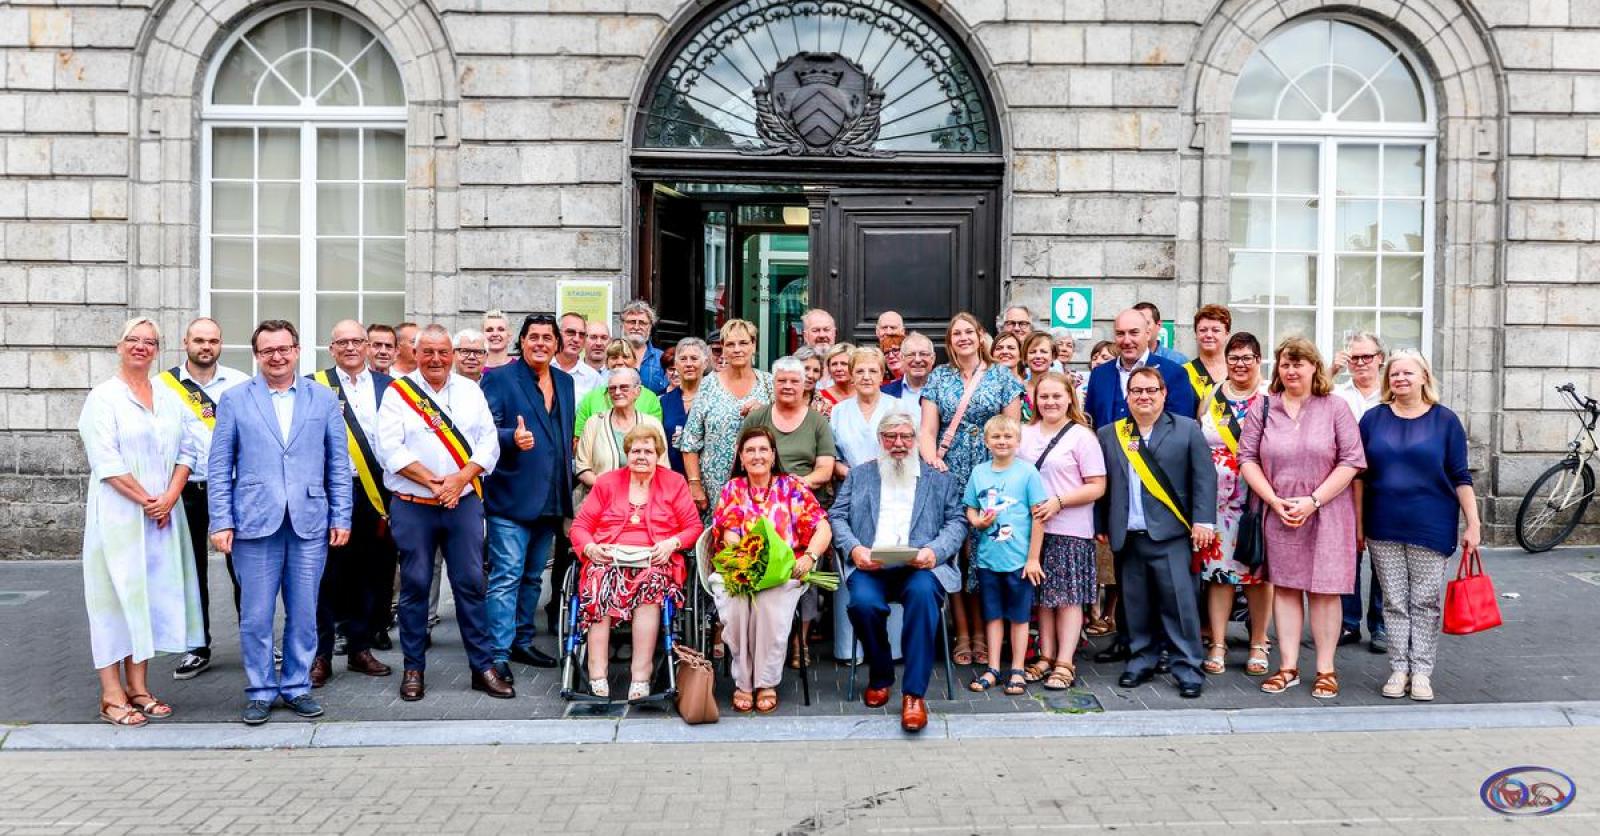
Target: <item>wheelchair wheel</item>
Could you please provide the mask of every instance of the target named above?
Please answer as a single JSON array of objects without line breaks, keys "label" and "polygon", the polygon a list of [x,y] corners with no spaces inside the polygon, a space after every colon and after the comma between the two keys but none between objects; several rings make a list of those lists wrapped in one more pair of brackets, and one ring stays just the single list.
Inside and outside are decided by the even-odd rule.
[{"label": "wheelchair wheel", "polygon": [[560,656],[560,692],[563,699],[571,700],[578,693],[576,689],[576,672],[581,662],[580,653],[583,645],[581,633],[577,629],[578,614],[577,587],[577,566],[574,562],[566,571],[561,582],[559,616],[557,628],[557,651]]}]

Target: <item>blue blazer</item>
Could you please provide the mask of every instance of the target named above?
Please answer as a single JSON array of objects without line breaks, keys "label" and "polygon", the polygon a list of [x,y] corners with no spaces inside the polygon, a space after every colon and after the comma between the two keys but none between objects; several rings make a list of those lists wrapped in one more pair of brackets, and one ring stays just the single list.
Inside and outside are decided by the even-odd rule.
[{"label": "blue blazer", "polygon": [[327,538],[329,528],[350,529],[353,485],[343,420],[336,398],[325,386],[304,380],[297,382],[288,442],[284,442],[265,379],[259,375],[225,393],[218,404],[209,462],[208,504],[211,533],[232,529],[236,539],[264,538],[277,532],[287,515],[297,536],[306,540]]},{"label": "blue blazer", "polygon": [[[1085,399],[1085,411],[1097,428],[1107,426],[1129,414],[1117,367],[1119,360],[1114,360],[1095,368],[1090,374]],[[1167,391],[1165,409],[1167,413],[1192,419],[1196,416],[1197,405],[1191,384],[1183,367],[1152,352],[1147,358],[1146,365],[1158,370],[1166,384]]]},{"label": "blue blazer", "polygon": [[[549,369],[555,384],[554,414],[547,412],[531,366],[520,360],[503,366],[483,378],[481,386],[499,432],[500,459],[483,486],[486,514],[529,523],[546,516],[573,517],[573,430],[576,412],[572,377],[552,364]],[[513,441],[519,415],[535,438],[534,448],[524,453]]]},{"label": "blue blazer", "polygon": [[[962,488],[949,476],[923,465],[915,492],[908,543],[917,548],[927,547],[934,551],[937,562],[932,570],[946,592],[953,593],[960,589],[960,575],[954,560],[968,533],[962,502]],[[837,494],[829,511],[829,517],[835,548],[839,551],[844,578],[856,569],[849,556],[855,546],[871,544],[875,540],[881,489],[881,480],[877,460],[852,468]]]}]

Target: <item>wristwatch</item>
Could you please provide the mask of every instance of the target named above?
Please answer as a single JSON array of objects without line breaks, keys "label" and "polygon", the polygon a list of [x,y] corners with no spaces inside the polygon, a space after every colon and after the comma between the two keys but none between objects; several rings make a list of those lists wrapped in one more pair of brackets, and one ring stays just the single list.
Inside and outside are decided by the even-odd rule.
[{"label": "wristwatch", "polygon": [[1318,510],[1322,509],[1322,504],[1313,492],[1312,494],[1309,494],[1309,498],[1313,503],[1314,507]]}]

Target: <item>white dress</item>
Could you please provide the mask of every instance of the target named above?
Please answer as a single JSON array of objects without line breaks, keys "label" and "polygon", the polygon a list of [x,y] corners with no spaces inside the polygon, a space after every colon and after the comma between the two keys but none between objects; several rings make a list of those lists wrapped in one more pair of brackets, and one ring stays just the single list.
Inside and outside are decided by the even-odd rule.
[{"label": "white dress", "polygon": [[876,430],[878,422],[891,413],[904,413],[911,416],[911,411],[902,400],[885,395],[880,395],[870,417],[863,416],[857,396],[848,398],[835,405],[829,417],[830,424],[837,450],[847,466],[854,467],[877,458],[881,449]]},{"label": "white dress", "polygon": [[152,496],[166,491],[177,464],[192,466],[198,443],[197,424],[176,394],[159,384],[153,384],[154,413],[144,407],[121,379],[113,378],[93,388],[85,402],[78,427],[91,469],[82,558],[86,602],[95,668],[104,668],[128,656],[140,663],[159,653],[180,653],[205,644],[194,559],[182,503],[174,507],[164,528],[145,517],[143,509],[103,481],[107,478],[131,473]]}]

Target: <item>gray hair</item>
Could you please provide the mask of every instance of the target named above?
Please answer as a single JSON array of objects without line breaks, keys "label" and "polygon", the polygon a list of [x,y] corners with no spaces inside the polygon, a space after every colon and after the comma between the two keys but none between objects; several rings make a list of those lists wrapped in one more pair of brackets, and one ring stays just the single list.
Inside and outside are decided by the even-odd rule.
[{"label": "gray hair", "polygon": [[454,347],[454,341],[450,332],[443,325],[432,323],[418,328],[412,340],[414,350],[419,347],[422,340],[425,336],[442,337]]},{"label": "gray hair", "polygon": [[634,334],[628,334],[623,338],[627,340],[637,353],[642,353],[648,344],[648,339],[642,335]]},{"label": "gray hair", "polygon": [[902,341],[901,346],[902,354],[905,351],[907,346],[914,341],[925,343],[931,351],[934,347],[932,341],[929,337],[919,332],[909,332]]},{"label": "gray hair", "polygon": [[881,434],[888,429],[898,426],[907,426],[915,431],[916,426],[910,414],[903,409],[892,408],[877,422],[876,433]]},{"label": "gray hair", "polygon": [[996,320],[997,327],[1003,325],[1005,314],[1012,310],[1021,310],[1026,314],[1031,324],[1035,318],[1034,314],[1029,307],[1023,304],[1017,304],[1013,303],[1006,306]]},{"label": "gray hair", "polygon": [[1053,341],[1071,338],[1075,339],[1075,335],[1073,334],[1072,330],[1064,327],[1052,327],[1049,332]]},{"label": "gray hair", "polygon": [[792,357],[803,364],[805,361],[814,359],[821,362],[823,358],[811,345],[804,345],[795,351]]},{"label": "gray hair", "polygon": [[467,341],[478,342],[483,342],[486,336],[480,331],[476,329],[468,327],[460,330],[454,335],[453,345],[459,345]]},{"label": "gray hair", "polygon": [[774,377],[781,373],[788,372],[799,374],[803,379],[805,375],[805,367],[803,361],[792,355],[781,357],[772,364],[771,373]]},{"label": "gray hair", "polygon": [[657,322],[657,315],[655,309],[648,303],[641,299],[634,299],[623,306],[619,315],[624,316],[634,313],[644,313],[649,319],[652,326]]},{"label": "gray hair", "polygon": [[1377,334],[1367,331],[1360,331],[1350,336],[1346,341],[1346,347],[1358,340],[1363,340],[1370,341],[1376,348],[1378,354],[1388,357],[1389,355],[1388,349],[1383,341]]},{"label": "gray hair", "polygon": [[[624,366],[611,371],[610,375],[606,380],[607,385],[618,382],[627,383],[634,385],[640,385],[642,381],[637,371],[631,367]],[[631,378],[631,380],[624,379],[619,381],[619,378]]]},{"label": "gray hair", "polygon": [[693,351],[697,352],[704,358],[710,358],[712,354],[708,344],[702,339],[695,337],[687,337],[678,341],[676,348],[678,355],[686,351]]}]

